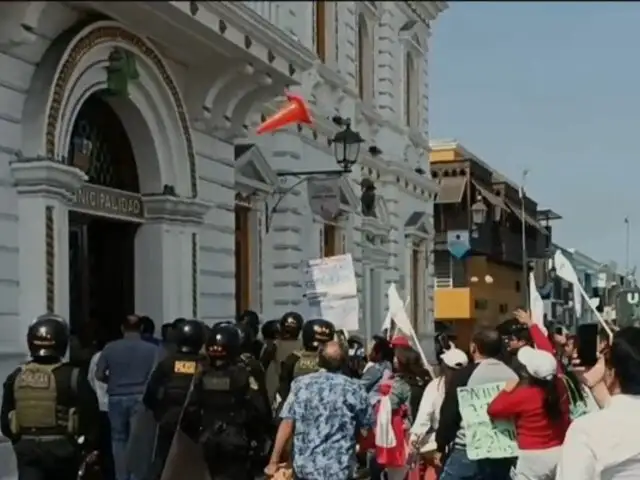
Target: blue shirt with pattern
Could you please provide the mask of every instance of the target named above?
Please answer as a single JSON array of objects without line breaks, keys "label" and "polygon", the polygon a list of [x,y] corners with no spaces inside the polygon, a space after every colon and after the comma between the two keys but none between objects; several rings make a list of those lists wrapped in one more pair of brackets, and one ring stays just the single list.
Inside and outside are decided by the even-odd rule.
[{"label": "blue shirt with pattern", "polygon": [[361,383],[342,374],[322,371],[300,377],[293,381],[290,392],[280,414],[281,418],[294,420],[293,465],[297,477],[307,480],[348,480],[351,476],[355,463],[356,436],[361,429],[372,428],[375,422],[372,406]]}]

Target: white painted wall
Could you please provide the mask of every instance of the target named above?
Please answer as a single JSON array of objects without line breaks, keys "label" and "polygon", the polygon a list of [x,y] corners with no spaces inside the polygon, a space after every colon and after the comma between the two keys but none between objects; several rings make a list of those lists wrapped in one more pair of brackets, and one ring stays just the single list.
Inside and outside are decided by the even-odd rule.
[{"label": "white painted wall", "polygon": [[[378,213],[388,233],[374,258],[364,240],[367,230],[353,204],[343,226],[347,249],[354,257],[361,296],[361,333],[369,336],[379,330],[384,314],[386,288],[392,282],[400,283],[403,295],[409,293],[410,275],[404,224],[409,215],[416,210],[432,213],[433,182],[412,172],[420,164],[427,173],[428,118],[427,27],[417,31],[424,50],[420,63],[419,94],[419,124],[411,130],[404,123],[404,57],[408,45],[398,37],[398,28],[412,15],[401,2],[339,2],[334,7],[332,55],[335,59],[329,67],[306,73],[298,90],[313,102],[314,115],[320,124],[319,130],[331,130],[325,119],[336,113],[352,119],[354,128],[384,152],[380,158],[371,158],[365,151],[361,155],[361,168],[357,168],[347,183],[352,195],[359,197],[359,180],[366,176],[374,179],[383,202]],[[51,2],[32,30],[30,42],[15,46],[4,41],[20,37],[6,34],[16,27],[10,22],[17,4],[1,4],[0,59],[0,378],[6,376],[24,356],[19,318],[19,288],[30,288],[19,284],[19,255],[30,255],[44,240],[18,241],[18,204],[9,166],[23,145],[22,108],[37,64],[53,40],[77,20],[78,14],[64,4]],[[209,322],[232,319],[235,309],[234,258],[234,212],[235,181],[233,145],[193,122],[192,136],[197,159],[199,198],[213,204],[200,231],[199,246],[199,317]],[[262,250],[255,280],[263,289],[256,297],[254,308],[268,319],[299,307],[301,296],[301,261],[319,256],[321,223],[311,215],[304,183],[284,199],[273,219],[270,234],[265,233],[264,203],[256,204],[254,219]],[[334,169],[335,165],[333,154],[326,144],[326,134],[315,141],[308,128],[301,133],[291,129],[275,135],[250,139],[259,145],[273,170]],[[313,21],[312,2],[245,2],[309,47],[313,47]],[[372,33],[374,60],[372,101],[364,106],[357,96],[357,17],[360,12],[367,16]],[[433,326],[431,241],[427,241],[427,280],[423,291],[414,293],[425,296],[425,310],[419,330],[427,355],[433,357],[431,334]],[[185,93],[198,71],[177,58],[166,58],[178,86]],[[7,445],[0,443],[0,480],[15,477]],[[326,81],[327,75],[342,82],[338,87]],[[269,196],[265,201],[272,207],[275,198]],[[365,6],[370,3],[376,3],[375,11]],[[374,115],[363,115],[363,111],[373,111]]]}]

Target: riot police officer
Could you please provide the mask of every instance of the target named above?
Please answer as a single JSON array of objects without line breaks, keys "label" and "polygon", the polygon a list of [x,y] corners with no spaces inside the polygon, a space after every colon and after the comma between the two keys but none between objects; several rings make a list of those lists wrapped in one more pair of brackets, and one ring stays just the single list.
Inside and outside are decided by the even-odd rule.
[{"label": "riot police officer", "polygon": [[322,345],[334,339],[336,332],[335,326],[329,321],[322,319],[314,319],[306,322],[302,329],[302,340],[303,350],[294,352],[285,359],[282,364],[279,386],[279,394],[283,402],[289,394],[291,384],[294,379],[306,374],[317,372],[320,368],[318,364],[318,351]]},{"label": "riot police officer", "polygon": [[361,378],[365,365],[366,367],[367,358],[363,342],[359,337],[350,337],[347,339],[348,353],[348,360],[345,373],[352,378]]},{"label": "riot police officer", "polygon": [[27,341],[31,359],[11,373],[5,381],[0,421],[2,434],[11,440],[17,460],[20,479],[77,478],[82,456],[88,454],[84,461],[93,462],[97,457],[99,414],[98,400],[85,375],[81,375],[80,369],[63,360],[69,346],[69,329],[64,319],[54,314],[46,314],[37,318],[28,328]]},{"label": "riot police officer", "polygon": [[237,325],[243,325],[248,329],[251,334],[251,338],[249,347],[249,351],[253,356],[254,358],[259,359],[263,348],[263,342],[258,337],[260,330],[260,322],[258,314],[248,309],[239,315],[236,321]]},{"label": "riot police officer", "polygon": [[275,408],[283,401],[279,396],[279,386],[282,366],[282,362],[294,352],[301,348],[301,344],[299,338],[303,325],[304,321],[303,317],[297,312],[287,312],[281,318],[279,322],[279,337],[276,343],[276,348],[274,356],[274,361],[271,362],[266,373],[268,394]]},{"label": "riot police officer", "polygon": [[143,403],[152,413],[158,425],[155,454],[150,472],[149,478],[155,479],[160,477],[174,436],[183,407],[187,399],[195,373],[200,370],[206,358],[201,353],[207,333],[206,326],[198,320],[187,320],[180,323],[174,331],[173,339],[176,351],[160,361],[154,370],[148,382],[143,399]]},{"label": "riot police officer", "polygon": [[270,364],[275,358],[275,354],[277,349],[276,342],[279,336],[280,328],[279,320],[269,320],[262,325],[261,332],[264,345],[259,360],[266,371]]},{"label": "riot police officer", "polygon": [[271,424],[271,412],[259,391],[258,383],[240,359],[241,349],[241,335],[238,329],[229,325],[219,324],[212,327],[206,346],[206,353],[210,362],[196,378],[192,395],[185,410],[185,424],[201,426],[195,441],[202,445],[205,462],[209,470],[210,477],[214,480],[218,478],[244,480],[253,478],[251,459],[257,449],[262,450],[268,430]]}]

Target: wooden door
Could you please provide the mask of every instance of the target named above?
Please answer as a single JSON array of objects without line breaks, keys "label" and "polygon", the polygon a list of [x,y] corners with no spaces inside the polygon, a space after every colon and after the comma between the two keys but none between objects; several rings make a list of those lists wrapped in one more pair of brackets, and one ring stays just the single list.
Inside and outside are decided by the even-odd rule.
[{"label": "wooden door", "polygon": [[88,247],[87,224],[81,220],[80,216],[70,212],[69,235],[69,287],[70,297],[69,322],[71,334],[78,337],[85,334],[86,329],[84,325],[89,316],[89,281],[88,258]]},{"label": "wooden door", "polygon": [[90,222],[88,228],[89,250],[89,320],[92,325],[97,325],[99,329],[99,334],[110,340],[120,337],[120,326],[125,316],[135,313],[134,282],[134,238],[137,225],[94,218]]}]

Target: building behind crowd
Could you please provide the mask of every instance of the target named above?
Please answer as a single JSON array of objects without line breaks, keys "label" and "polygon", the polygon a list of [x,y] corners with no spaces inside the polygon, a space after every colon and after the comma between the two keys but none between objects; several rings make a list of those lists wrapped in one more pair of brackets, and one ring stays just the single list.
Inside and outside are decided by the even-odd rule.
[{"label": "building behind crowd", "polygon": [[[159,324],[181,316],[201,318],[208,322],[232,319],[241,310],[252,309],[269,319],[302,307],[302,263],[312,258],[351,252],[354,259],[362,307],[361,333],[372,334],[382,325],[387,285],[395,281],[404,296],[411,296],[410,312],[418,334],[427,339],[433,330],[431,279],[432,199],[438,189],[428,169],[428,46],[430,24],[447,5],[441,2],[40,2],[4,2],[0,8],[0,177],[1,353],[7,358],[24,354],[23,338],[30,320],[48,310],[69,318],[74,336],[84,343],[117,334],[118,320],[131,311],[150,316]],[[307,98],[315,123],[256,138],[253,130],[260,120],[283,105],[285,88]],[[363,140],[354,170],[330,177],[308,173],[339,170],[331,140],[346,129],[346,118]]]},{"label": "building behind crowd", "polygon": [[538,203],[525,193],[523,208],[519,187],[455,140],[431,141],[430,165],[432,177],[440,183],[440,191],[436,197],[434,209],[435,243],[434,263],[435,277],[435,316],[437,321],[452,325],[463,345],[469,339],[476,324],[495,324],[507,318],[513,310],[526,304],[526,288],[529,266],[537,260],[547,258],[550,252],[551,242],[550,218],[544,221],[539,219]]},{"label": "building behind crowd", "polygon": [[[382,325],[387,285],[396,281],[402,295],[411,297],[410,311],[416,330],[428,347],[433,329],[431,274],[432,199],[438,189],[428,169],[428,43],[432,21],[447,7],[446,2],[5,2],[0,5],[0,155],[0,377],[24,358],[26,329],[32,319],[47,310],[69,317],[74,337],[85,345],[100,336],[115,336],[120,318],[131,311],[151,316],[158,324],[183,316],[213,322],[232,319],[239,310],[254,309],[267,319],[301,307],[304,260],[350,252],[355,260],[362,311],[361,333],[372,334]],[[283,105],[285,88],[308,99],[314,123],[258,138],[252,132],[260,120]],[[345,128],[346,118],[363,140],[353,172],[328,177],[308,172],[339,169],[331,140]]]},{"label": "building behind crowd", "polygon": [[[605,262],[599,261],[574,248],[565,248],[554,244],[553,250],[561,250],[563,254],[572,264],[585,291],[594,301],[597,311],[607,320],[615,320],[617,316],[617,305],[620,292],[630,288],[630,280],[626,275],[618,273],[617,265],[613,262]],[[571,330],[583,323],[592,323],[598,321],[592,309],[583,301],[576,309],[573,286],[564,280],[554,275],[554,263],[552,255],[545,263],[545,268],[541,268],[536,271],[537,284],[545,305],[545,312],[548,318],[561,322]]]}]

